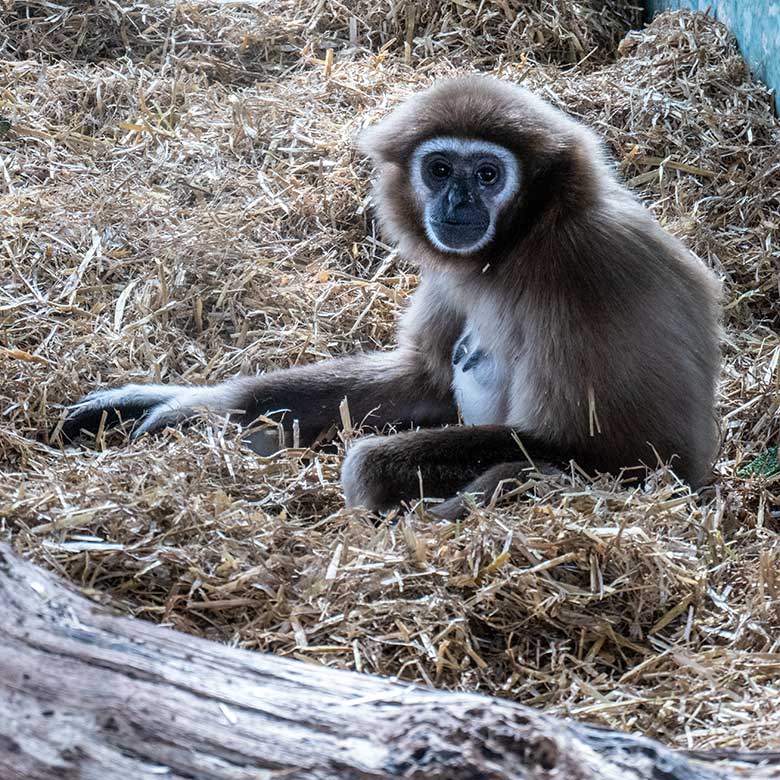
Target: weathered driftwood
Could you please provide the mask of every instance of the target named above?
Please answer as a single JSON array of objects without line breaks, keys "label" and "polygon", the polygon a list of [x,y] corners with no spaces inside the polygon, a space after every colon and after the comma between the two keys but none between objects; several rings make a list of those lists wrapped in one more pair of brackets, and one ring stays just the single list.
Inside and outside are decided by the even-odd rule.
[{"label": "weathered driftwood", "polygon": [[780,778],[780,769],[695,760],[649,740],[561,721],[508,701],[437,691],[222,646],[138,620],[116,616],[79,595],[49,573],[15,556],[8,547],[0,545],[0,779],[5,780],[97,780],[161,778],[209,780],[256,780],[279,777],[311,780],[351,778],[425,778],[432,780],[564,779],[569,780],[711,780],[742,777]]}]

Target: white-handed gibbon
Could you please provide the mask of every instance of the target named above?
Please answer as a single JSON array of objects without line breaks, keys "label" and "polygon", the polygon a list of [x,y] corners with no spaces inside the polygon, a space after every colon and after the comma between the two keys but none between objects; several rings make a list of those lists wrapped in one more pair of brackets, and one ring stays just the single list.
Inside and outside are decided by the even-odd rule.
[{"label": "white-handed gibbon", "polygon": [[[667,233],[616,177],[596,134],[523,88],[480,76],[446,81],[420,93],[363,134],[361,146],[376,163],[375,203],[381,226],[405,259],[421,266],[422,279],[402,319],[395,350],[336,359],[212,386],[132,385],[92,393],[71,407],[62,432],[72,440],[82,429],[95,430],[103,414],[136,420],[135,436],[175,424],[203,408],[232,414],[245,424],[273,411],[286,410],[285,427],[298,419],[301,443],[308,444],[339,420],[339,403],[347,397],[352,418],[379,427],[389,424],[409,430],[392,435],[368,437],[353,444],[343,464],[342,480],[347,503],[380,510],[421,494],[449,499],[441,513],[453,516],[463,509],[457,493],[491,493],[501,480],[518,475],[531,458],[548,464],[575,461],[586,469],[619,473],[623,468],[671,462],[677,474],[696,487],[708,477],[716,450],[715,388],[719,367],[719,286],[713,274],[677,240]],[[258,434],[251,441],[260,452],[268,445]]]}]

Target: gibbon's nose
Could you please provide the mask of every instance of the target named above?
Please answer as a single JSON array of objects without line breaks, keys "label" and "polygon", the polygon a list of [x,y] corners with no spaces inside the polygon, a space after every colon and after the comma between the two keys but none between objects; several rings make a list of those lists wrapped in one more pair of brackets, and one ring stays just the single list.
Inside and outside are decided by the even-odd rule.
[{"label": "gibbon's nose", "polygon": [[467,183],[462,178],[453,182],[447,193],[447,199],[448,211],[451,213],[455,212],[456,210],[473,202],[473,195]]}]

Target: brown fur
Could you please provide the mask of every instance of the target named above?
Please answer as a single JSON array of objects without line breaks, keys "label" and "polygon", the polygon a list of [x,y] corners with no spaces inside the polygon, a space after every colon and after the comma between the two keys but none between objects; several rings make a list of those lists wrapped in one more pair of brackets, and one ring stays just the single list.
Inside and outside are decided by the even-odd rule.
[{"label": "brown fur", "polygon": [[[419,494],[420,477],[427,495],[448,496],[489,472],[506,479],[508,468],[495,466],[525,460],[511,433],[516,431],[532,456],[559,462],[574,458],[587,468],[613,471],[643,463],[652,467],[671,460],[678,474],[696,486],[707,478],[715,451],[714,395],[719,363],[719,285],[703,264],[667,233],[615,178],[594,133],[521,88],[483,77],[447,81],[413,98],[364,135],[361,145],[379,169],[375,197],[380,223],[404,257],[423,266],[424,278],[400,327],[395,352],[330,361],[221,387],[248,420],[271,409],[288,408],[302,422],[307,440],[338,419],[338,404],[346,395],[355,421],[367,416],[370,423],[436,426],[455,421],[450,357],[467,319],[489,337],[489,350],[504,357],[512,368],[505,425],[436,429],[365,440],[352,448],[343,466],[346,501],[380,508]],[[425,237],[418,194],[411,190],[408,162],[419,143],[440,135],[497,142],[517,155],[521,174],[519,194],[500,216],[494,240],[483,249],[468,256],[441,253]],[[70,417],[68,432],[76,432],[90,410],[103,408],[98,400]]]},{"label": "brown fur", "polygon": [[[415,97],[366,135],[363,146],[380,168],[376,199],[381,223],[408,259],[416,259],[428,267],[437,301],[445,297],[464,319],[481,324],[492,339],[489,349],[508,356],[514,368],[506,423],[555,458],[571,457],[590,468],[615,471],[642,463],[652,466],[671,460],[679,474],[696,486],[706,479],[716,450],[714,395],[719,363],[719,284],[703,264],[667,233],[616,179],[605,160],[599,141],[589,130],[522,89],[486,79],[474,78],[446,83]],[[505,145],[518,156],[522,177],[520,196],[502,217],[496,239],[476,256],[465,259],[437,251],[426,239],[405,162],[417,144],[439,134],[484,139]],[[378,446],[355,451],[345,463],[346,484],[387,485],[388,463],[398,470],[388,441],[386,457]],[[451,442],[449,433],[439,432],[434,461],[449,462],[451,445],[463,451],[463,441]],[[453,342],[429,333],[429,350],[449,355]],[[473,453],[464,452],[461,485],[473,478]],[[498,439],[481,465],[500,462],[501,443]],[[423,476],[439,467],[415,461]],[[360,498],[381,505],[384,494]],[[404,325],[414,327],[413,315]]]}]

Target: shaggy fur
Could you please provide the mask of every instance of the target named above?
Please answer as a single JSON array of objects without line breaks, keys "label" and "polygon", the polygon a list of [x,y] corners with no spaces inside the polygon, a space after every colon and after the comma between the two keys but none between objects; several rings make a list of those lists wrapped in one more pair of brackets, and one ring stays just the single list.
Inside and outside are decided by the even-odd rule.
[{"label": "shaggy fur", "polygon": [[[706,480],[716,448],[714,397],[719,364],[719,286],[711,272],[662,228],[616,179],[595,134],[523,89],[483,77],[447,81],[413,98],[364,135],[360,147],[374,159],[378,172],[374,199],[382,226],[404,257],[421,265],[425,275],[400,326],[397,347],[393,352],[332,361],[218,386],[206,406],[224,411],[240,409],[245,422],[274,410],[288,409],[308,441],[338,420],[338,403],[347,396],[354,421],[437,427],[457,420],[452,391],[452,349],[467,322],[487,340],[483,346],[510,367],[510,379],[503,391],[504,425],[440,428],[366,440],[351,448],[343,466],[343,484],[348,503],[383,508],[420,493],[447,497],[470,483],[486,493],[525,461],[517,436],[534,459],[557,462],[575,459],[586,468],[616,472],[625,467],[671,461],[678,474],[695,486]],[[469,255],[440,252],[427,238],[421,217],[423,194],[411,186],[409,163],[420,144],[438,137],[487,140],[509,150],[517,158],[521,184],[516,197],[504,207],[489,245]],[[125,409],[115,393],[94,394],[75,407],[64,430],[71,437],[107,409],[116,409],[125,417],[150,410],[144,432],[181,419],[181,403],[172,416],[154,404],[139,410],[139,393],[129,394]]]}]

